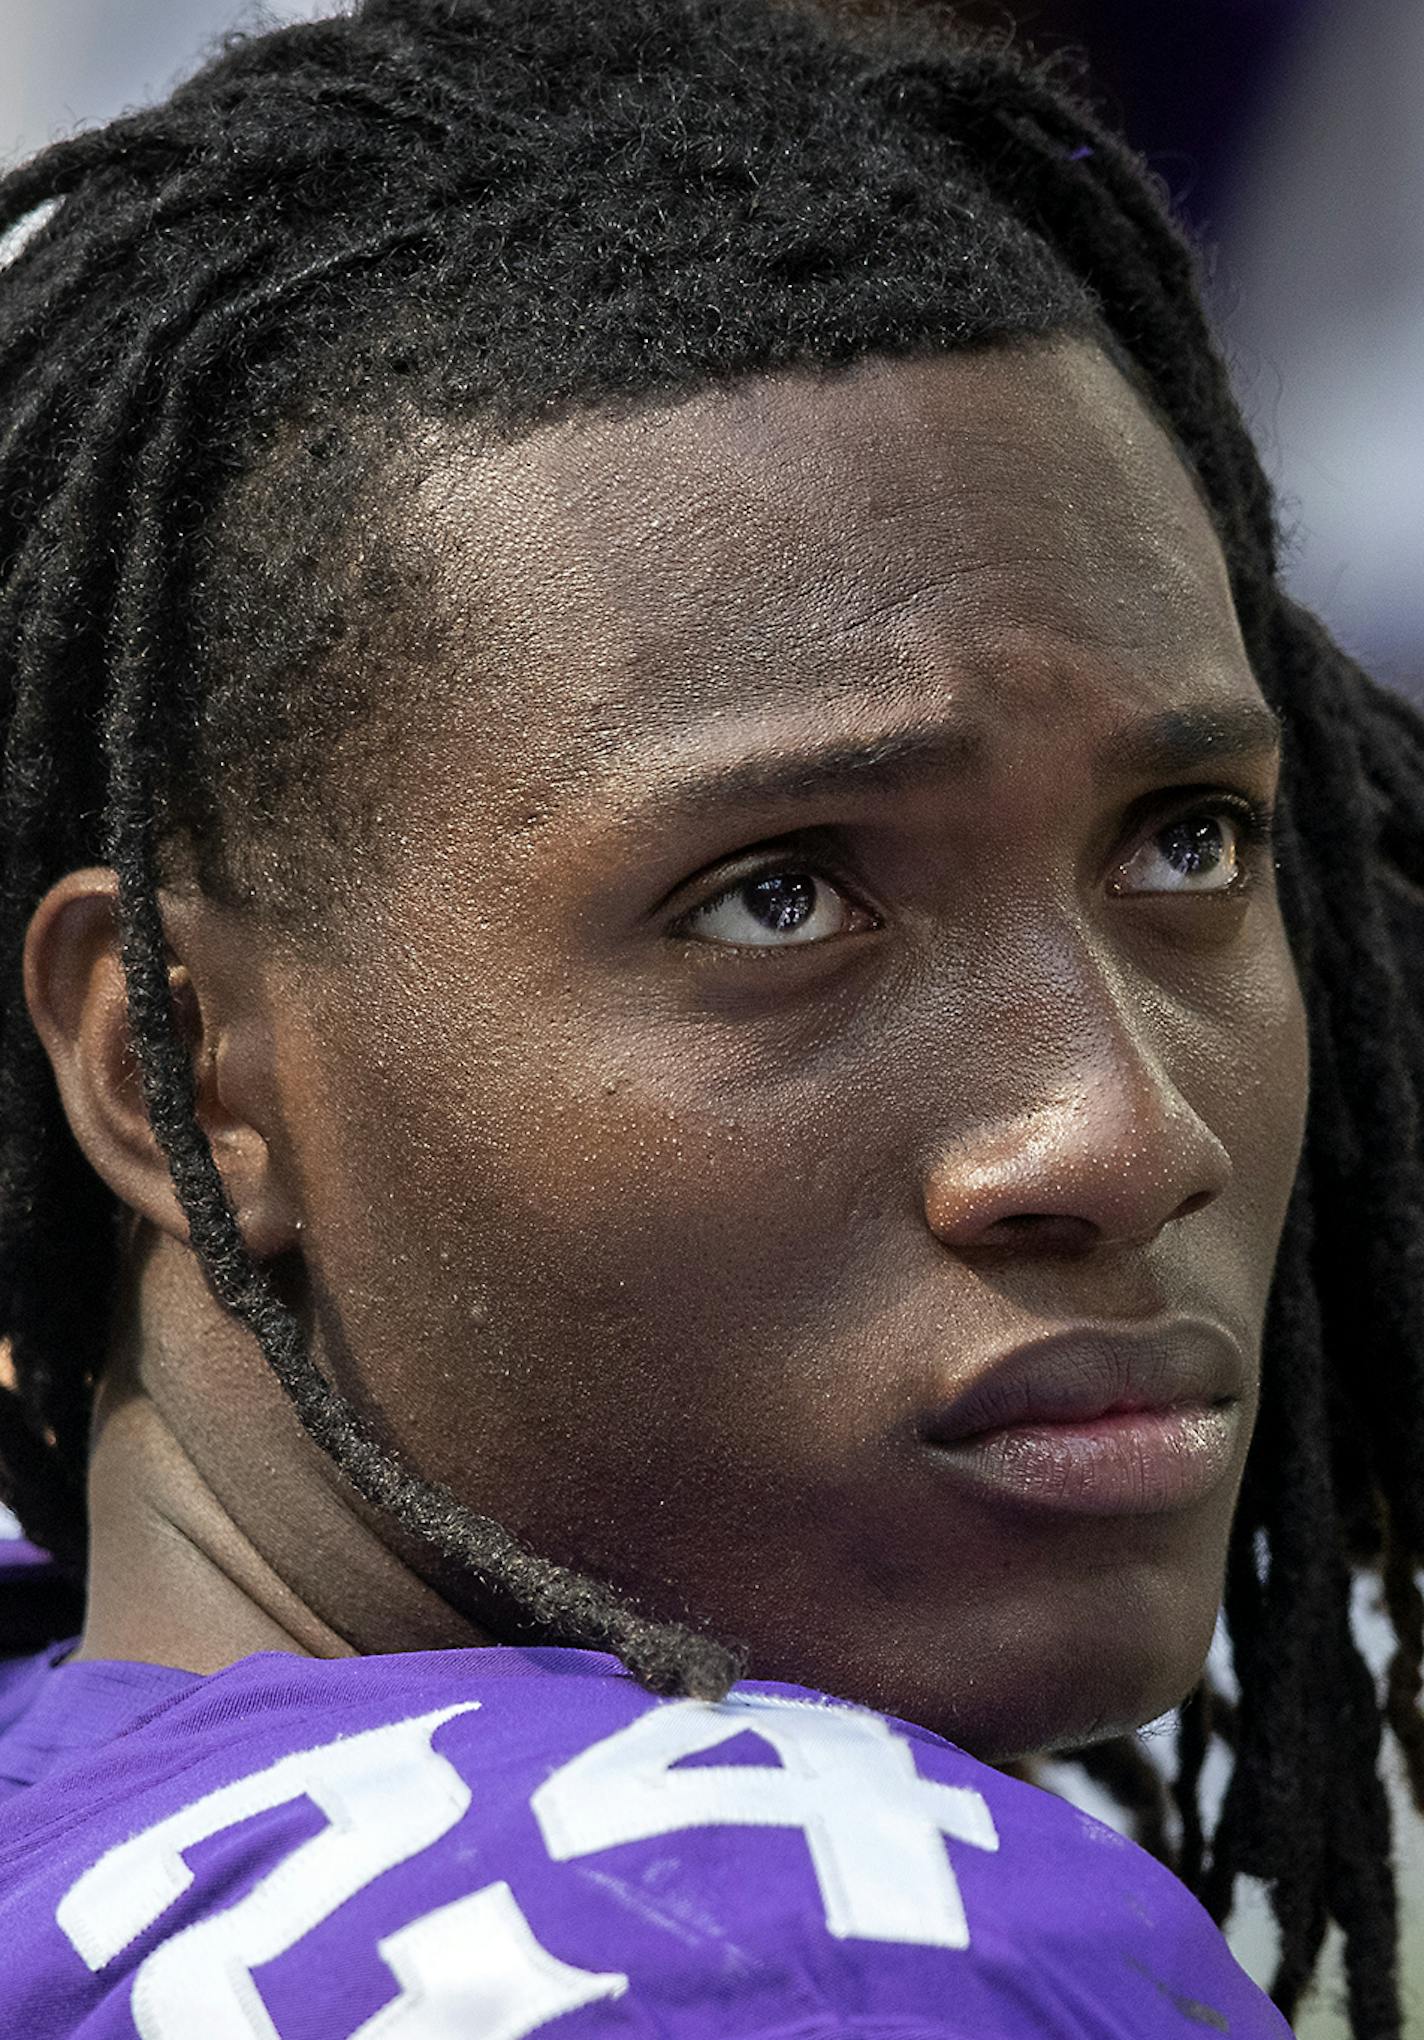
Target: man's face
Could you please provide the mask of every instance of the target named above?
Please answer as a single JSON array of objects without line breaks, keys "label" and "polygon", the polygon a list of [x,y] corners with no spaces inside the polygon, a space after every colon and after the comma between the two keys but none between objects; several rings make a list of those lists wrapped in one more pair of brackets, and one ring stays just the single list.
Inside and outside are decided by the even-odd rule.
[{"label": "man's face", "polygon": [[[450,447],[402,527],[401,545],[431,560],[449,647],[442,683],[416,708],[383,818],[380,870],[343,906],[344,948],[271,968],[284,1169],[299,1189],[318,1353],[412,1463],[555,1560],[607,1578],[646,1609],[748,1644],[751,1673],[817,1685],[925,1722],[986,1757],[1063,1744],[1150,1718],[1192,1683],[1209,1641],[1255,1401],[1263,1309],[1303,1129],[1304,1022],[1265,847],[1253,847],[1236,809],[1272,797],[1274,751],[1180,724],[1177,756],[1147,755],[1142,725],[1170,711],[1261,714],[1210,524],[1174,452],[1117,372],[1087,345],[1065,344],[750,384],[636,418],[587,417],[493,452]],[[964,1443],[965,1397],[1020,1347],[1064,1330],[1080,1336],[1009,1402],[1123,1374],[1118,1401],[1141,1401],[1142,1378],[1111,1337],[1141,1333],[1187,1404],[1138,1464],[1142,1420]]]}]

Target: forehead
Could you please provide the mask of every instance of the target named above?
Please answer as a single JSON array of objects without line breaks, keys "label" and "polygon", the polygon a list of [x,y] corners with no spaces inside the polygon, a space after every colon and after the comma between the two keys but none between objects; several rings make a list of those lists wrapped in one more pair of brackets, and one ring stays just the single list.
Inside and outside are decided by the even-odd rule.
[{"label": "forehead", "polygon": [[524,756],[553,782],[697,736],[715,744],[733,723],[765,725],[770,740],[813,710],[821,724],[862,730],[892,708],[1028,729],[1146,713],[1186,695],[1201,705],[1258,694],[1240,640],[1222,555],[1196,487],[1165,434],[1115,367],[1089,343],[1066,341],[900,361],[874,360],[832,375],[789,374],[622,417],[597,413],[493,450],[448,444],[424,474],[403,539],[435,563],[435,598],[461,651],[456,664],[509,773]]}]

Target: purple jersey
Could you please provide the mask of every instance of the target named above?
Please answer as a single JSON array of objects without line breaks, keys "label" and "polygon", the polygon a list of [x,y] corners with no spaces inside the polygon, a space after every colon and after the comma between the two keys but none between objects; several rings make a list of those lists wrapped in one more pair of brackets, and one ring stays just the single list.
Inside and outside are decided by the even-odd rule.
[{"label": "purple jersey", "polygon": [[518,2040],[548,2032],[554,2040],[1054,2040],[1282,2040],[1288,2030],[1186,1890],[1152,1858],[1057,1797],[1000,1775],[926,1731],[789,1686],[747,1682],[721,1705],[653,1699],[609,1657],[575,1650],[494,1648],[329,1661],[260,1654],[208,1678],[152,1667],[57,1663],[61,1650],[0,1670],[0,1776],[13,1780],[0,1821],[0,2032],[33,2040]]}]

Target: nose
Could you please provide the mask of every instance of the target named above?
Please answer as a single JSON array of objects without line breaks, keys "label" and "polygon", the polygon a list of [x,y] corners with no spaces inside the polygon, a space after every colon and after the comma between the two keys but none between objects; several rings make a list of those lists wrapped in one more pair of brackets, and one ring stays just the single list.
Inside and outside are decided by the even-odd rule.
[{"label": "nose", "polygon": [[1226,1190],[1233,1172],[1229,1152],[1176,1086],[1143,1020],[1117,995],[1097,1001],[1092,1015],[1077,1009],[1080,1026],[1058,1052],[1039,1044],[1037,1097],[943,1145],[932,1159],[924,1180],[924,1209],[931,1232],[954,1250],[1005,1248],[1036,1254],[1082,1254],[1099,1247],[1150,1243],[1170,1223],[1205,1208]]}]

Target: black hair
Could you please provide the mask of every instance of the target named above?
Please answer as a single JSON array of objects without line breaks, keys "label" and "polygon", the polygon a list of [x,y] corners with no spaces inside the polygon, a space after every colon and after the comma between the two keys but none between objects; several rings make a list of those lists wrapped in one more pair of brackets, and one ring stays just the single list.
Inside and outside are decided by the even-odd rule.
[{"label": "black hair", "polygon": [[[1282,902],[1309,1012],[1313,1080],[1308,1127],[1267,1313],[1261,1410],[1231,1543],[1225,1609],[1240,1697],[1230,1708],[1204,1685],[1183,1704],[1172,1808],[1132,1739],[1080,1754],[1220,1920],[1243,1873],[1266,1881],[1282,1933],[1274,1996],[1289,2016],[1339,1922],[1356,2040],[1401,2032],[1389,1805],[1378,1772],[1387,1724],[1424,1812],[1420,1559],[1424,1552],[1424,1029],[1424,722],[1363,675],[1279,586],[1274,506],[1198,304],[1194,259],[1141,165],[1051,69],[960,33],[944,15],[736,0],[366,0],[351,16],[237,41],[164,105],[59,144],[0,184],[0,226],[30,235],[0,279],[0,678],[5,746],[0,839],[0,1319],[16,1386],[0,1393],[2,1490],[30,1534],[82,1575],[89,1417],[124,1263],[119,1211],[78,1151],[25,1006],[19,965],[29,916],[57,876],[95,860],[115,867],[131,1025],[148,1108],[211,1290],[253,1334],[307,1429],[363,1496],[391,1512],[483,1588],[498,1632],[610,1648],[655,1690],[717,1696],[738,1672],[736,1653],[537,1556],[401,1464],[322,1374],[266,1271],[249,1256],[198,1120],[157,899],[173,843],[191,844],[203,885],[297,912],[304,861],[340,835],[321,762],[373,709],[372,613],[397,611],[351,533],[378,474],[431,421],[461,421],[505,439],[581,407],[660,401],[782,368],[827,375],[858,360],[1083,333],[1102,337],[1170,429],[1216,520],[1253,669],[1288,729],[1279,859]],[[1351,1631],[1354,1580],[1378,1580],[1398,1645],[1381,1695]],[[1212,1834],[1197,1805],[1205,1758],[1221,1742],[1232,1761]]]}]

